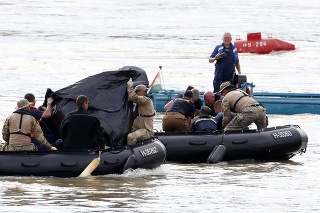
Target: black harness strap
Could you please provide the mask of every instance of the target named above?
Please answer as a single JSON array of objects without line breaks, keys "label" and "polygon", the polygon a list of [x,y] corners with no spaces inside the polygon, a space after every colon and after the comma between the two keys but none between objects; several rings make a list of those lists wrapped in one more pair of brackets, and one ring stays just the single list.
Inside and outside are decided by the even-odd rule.
[{"label": "black harness strap", "polygon": [[138,106],[140,105],[136,104],[135,105],[133,111],[133,118],[134,120],[137,116],[142,117],[151,117],[155,116],[155,111],[152,115],[148,115],[140,114],[138,112]]},{"label": "black harness strap", "polygon": [[248,96],[249,95],[241,90],[236,90],[239,91],[244,95],[242,96],[237,100],[233,106],[233,109],[235,109],[236,105],[239,101],[241,99],[244,97]]},{"label": "black harness strap", "polygon": [[133,112],[132,116],[134,121],[134,119],[138,116],[138,104],[134,104]]},{"label": "black harness strap", "polygon": [[22,119],[24,114],[21,114],[19,127],[17,132],[13,132],[9,134],[21,134],[26,136],[31,137],[31,134],[29,133],[24,133],[21,131],[22,123]]},{"label": "black harness strap", "polygon": [[187,102],[190,103],[190,100],[189,100],[182,98],[177,98],[174,100],[182,100]]},{"label": "black harness strap", "polygon": [[144,117],[151,117],[155,116],[155,112],[151,115],[147,115],[141,114],[137,114],[137,116]]}]

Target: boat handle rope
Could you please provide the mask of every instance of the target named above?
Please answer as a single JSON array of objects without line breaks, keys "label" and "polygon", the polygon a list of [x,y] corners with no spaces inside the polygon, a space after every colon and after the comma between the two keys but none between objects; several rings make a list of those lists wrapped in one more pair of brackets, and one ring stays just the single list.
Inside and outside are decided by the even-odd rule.
[{"label": "boat handle rope", "polygon": [[205,145],[208,143],[205,141],[202,141],[198,142],[189,142],[190,145]]},{"label": "boat handle rope", "polygon": [[27,162],[22,162],[21,165],[25,167],[35,167],[40,165],[40,163],[38,162],[29,162],[25,163]]},{"label": "boat handle rope", "polygon": [[73,167],[78,165],[80,163],[76,162],[61,162],[61,166],[69,167]]},{"label": "boat handle rope", "polygon": [[244,144],[248,142],[248,140],[245,140],[241,141],[232,141],[233,144]]},{"label": "boat handle rope", "polygon": [[112,162],[113,161],[110,161],[104,160],[104,164],[110,165],[114,165],[119,163],[121,161],[119,159],[115,159],[117,160]]}]

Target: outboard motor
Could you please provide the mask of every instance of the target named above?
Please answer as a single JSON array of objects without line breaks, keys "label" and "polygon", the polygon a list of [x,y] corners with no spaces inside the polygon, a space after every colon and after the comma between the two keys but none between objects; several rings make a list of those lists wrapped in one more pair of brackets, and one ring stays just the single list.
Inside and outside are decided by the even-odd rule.
[{"label": "outboard motor", "polygon": [[149,83],[148,78],[146,74],[145,70],[144,70],[141,68],[134,66],[125,66],[121,68],[118,69],[121,70],[134,70],[140,73],[140,75],[133,83],[133,87],[135,87],[137,85],[142,84],[146,86],[147,87],[149,87]]},{"label": "outboard motor", "polygon": [[231,83],[232,84],[237,88],[243,89],[242,88],[242,84],[246,82],[247,82],[247,78],[246,75],[238,75],[235,73],[234,73]]}]

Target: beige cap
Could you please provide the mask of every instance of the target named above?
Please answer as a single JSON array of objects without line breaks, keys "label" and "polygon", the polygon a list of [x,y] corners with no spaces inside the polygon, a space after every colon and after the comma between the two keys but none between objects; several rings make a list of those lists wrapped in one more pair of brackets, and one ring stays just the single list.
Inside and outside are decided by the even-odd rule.
[{"label": "beige cap", "polygon": [[145,85],[139,84],[141,85],[137,85],[134,90],[135,91],[147,91],[148,89]]},{"label": "beige cap", "polygon": [[31,103],[26,99],[21,99],[23,100],[19,100],[17,103],[17,109],[22,109],[30,105]]},{"label": "beige cap", "polygon": [[220,86],[220,90],[219,93],[220,93],[225,89],[229,87],[233,86],[229,81],[225,81],[227,82],[223,82]]},{"label": "beige cap", "polygon": [[197,110],[198,117],[211,117],[211,112],[212,110],[207,106],[202,106],[200,110]]}]

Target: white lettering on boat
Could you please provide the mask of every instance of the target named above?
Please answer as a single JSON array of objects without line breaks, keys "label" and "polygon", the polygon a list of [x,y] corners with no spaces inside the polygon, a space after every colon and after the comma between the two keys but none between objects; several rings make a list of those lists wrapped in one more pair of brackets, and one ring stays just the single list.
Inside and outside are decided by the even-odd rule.
[{"label": "white lettering on boat", "polygon": [[152,148],[147,148],[143,150],[140,150],[140,152],[143,158],[144,157],[148,156],[158,153],[157,148],[155,147],[150,147]]},{"label": "white lettering on boat", "polygon": [[255,41],[257,42],[253,42],[243,43],[242,46],[245,47],[263,47],[267,46],[267,45],[266,41]]},{"label": "white lettering on boat", "polygon": [[287,130],[289,131],[281,131],[273,133],[272,134],[275,140],[276,139],[289,137],[293,136],[292,135],[291,131]]}]

